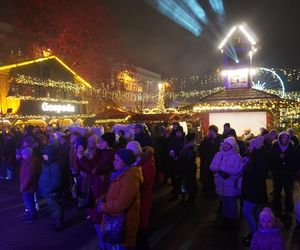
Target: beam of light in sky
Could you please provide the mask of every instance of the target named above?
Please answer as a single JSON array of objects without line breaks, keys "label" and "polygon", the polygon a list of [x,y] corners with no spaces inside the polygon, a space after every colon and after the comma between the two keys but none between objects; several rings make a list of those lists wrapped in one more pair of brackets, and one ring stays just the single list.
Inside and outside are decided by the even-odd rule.
[{"label": "beam of light in sky", "polygon": [[224,16],[225,12],[224,10],[223,1],[221,0],[209,0],[209,2],[214,12],[216,12],[218,15],[223,16]]},{"label": "beam of light in sky", "polygon": [[166,0],[148,0],[148,2],[152,5],[160,12],[192,33],[197,36],[201,35],[202,31],[202,27],[197,20],[183,9],[179,4],[174,1]]},{"label": "beam of light in sky", "polygon": [[196,17],[202,22],[206,24],[208,23],[208,19],[207,18],[204,10],[199,3],[195,0],[183,0],[183,1],[189,8]]}]

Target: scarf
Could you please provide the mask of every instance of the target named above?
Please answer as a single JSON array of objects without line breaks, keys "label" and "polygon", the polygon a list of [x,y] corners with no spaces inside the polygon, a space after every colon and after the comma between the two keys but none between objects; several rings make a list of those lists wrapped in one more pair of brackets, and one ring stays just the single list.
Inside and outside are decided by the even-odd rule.
[{"label": "scarf", "polygon": [[125,166],[118,170],[116,170],[111,173],[110,182],[110,183],[112,182],[118,177],[125,172],[130,168],[133,166],[129,165],[127,166]]}]

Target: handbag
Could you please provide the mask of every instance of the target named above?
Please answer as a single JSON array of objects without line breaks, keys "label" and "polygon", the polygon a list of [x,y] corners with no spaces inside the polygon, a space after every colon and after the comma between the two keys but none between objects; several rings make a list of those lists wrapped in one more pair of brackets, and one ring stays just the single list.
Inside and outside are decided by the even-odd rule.
[{"label": "handbag", "polygon": [[125,215],[124,213],[117,215],[113,216],[105,213],[103,216],[103,220],[104,222],[102,225],[102,237],[103,241],[108,243],[115,244],[120,244],[124,242],[125,238]]},{"label": "handbag", "polygon": [[93,195],[92,188],[93,187],[88,187],[87,193],[85,199],[85,207],[88,208],[94,208],[95,204],[95,199]]}]

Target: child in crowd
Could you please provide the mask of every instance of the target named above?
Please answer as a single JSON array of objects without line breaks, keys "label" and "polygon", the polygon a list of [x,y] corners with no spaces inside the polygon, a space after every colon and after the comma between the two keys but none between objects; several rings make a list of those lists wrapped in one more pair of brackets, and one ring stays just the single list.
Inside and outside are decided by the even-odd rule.
[{"label": "child in crowd", "polygon": [[280,230],[276,222],[276,219],[270,208],[267,207],[266,206],[260,214],[259,221],[259,230],[255,233],[251,242],[251,245],[250,250],[284,250],[285,246],[284,242],[280,234]]}]

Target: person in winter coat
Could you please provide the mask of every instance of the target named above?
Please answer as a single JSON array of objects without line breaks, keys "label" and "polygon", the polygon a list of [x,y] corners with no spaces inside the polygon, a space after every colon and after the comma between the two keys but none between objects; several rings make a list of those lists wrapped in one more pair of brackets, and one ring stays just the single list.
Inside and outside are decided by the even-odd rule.
[{"label": "person in winter coat", "polygon": [[273,194],[273,208],[276,212],[280,214],[282,210],[280,199],[282,188],[284,188],[285,192],[285,211],[288,213],[292,213],[294,208],[293,196],[294,182],[294,177],[296,169],[295,162],[295,149],[293,145],[290,141],[289,133],[285,132],[281,132],[278,137],[278,141],[273,145],[271,154],[272,162],[273,186],[274,191]]},{"label": "person in winter coat", "polygon": [[227,137],[221,147],[221,151],[216,154],[210,166],[210,170],[214,172],[215,184],[217,194],[221,197],[222,212],[224,219],[224,225],[232,225],[237,218],[237,198],[240,194],[240,186],[239,188],[241,169],[241,157],[238,152],[238,145],[233,137]]},{"label": "person in winter coat", "polygon": [[270,208],[267,207],[266,206],[260,214],[259,219],[259,230],[255,233],[251,242],[250,250],[283,250],[285,249],[285,245],[283,240],[280,234],[280,230],[278,226],[276,224],[276,219]]},{"label": "person in winter coat", "polygon": [[185,135],[182,126],[178,126],[176,130],[176,132],[175,137],[171,137],[169,140],[167,145],[168,153],[169,159],[168,157],[168,162],[170,170],[170,174],[172,181],[172,186],[173,188],[172,193],[172,197],[170,197],[170,201],[176,201],[178,198],[179,193],[180,195],[180,187],[181,183],[180,176],[179,159],[179,155],[184,146]]},{"label": "person in winter coat", "polygon": [[197,167],[196,160],[195,138],[195,134],[193,133],[189,133],[186,137],[186,142],[184,147],[180,153],[179,158],[179,164],[181,173],[182,181],[182,191],[184,196],[185,192],[188,196],[188,199],[184,205],[194,207],[195,205],[195,196],[197,191],[196,176]]},{"label": "person in winter coat", "polygon": [[37,161],[32,157],[33,153],[33,152],[32,148],[28,147],[23,149],[22,149],[21,153],[22,157],[22,162],[20,170],[20,191],[22,194],[23,199],[26,210],[25,215],[21,218],[23,219],[25,223],[31,223],[35,217],[36,215],[36,211],[34,199],[34,192],[36,192],[38,188],[39,168]]},{"label": "person in winter coat", "polygon": [[[127,149],[123,149],[116,152],[115,156],[114,165],[115,170],[112,174],[110,180],[110,185],[107,194],[102,199],[98,200],[97,208],[99,212],[106,213],[113,216],[123,213],[125,217],[125,230],[124,234],[125,238],[123,244],[113,244],[106,242],[106,247],[108,250],[117,249],[134,249],[136,244],[136,236],[139,225],[140,211],[140,191],[143,180],[142,172],[140,167],[132,166],[136,159],[132,151]],[[104,217],[102,224],[102,229],[106,222]]]},{"label": "person in winter coat", "polygon": [[47,146],[43,151],[43,157],[44,161],[39,181],[39,189],[41,193],[46,200],[48,204],[48,206],[51,211],[53,221],[51,225],[53,232],[60,232],[63,228],[63,210],[61,204],[60,205],[59,200],[62,190],[62,172],[61,168],[58,163],[56,155],[56,149],[52,146]]},{"label": "person in winter coat", "polygon": [[153,194],[152,189],[155,176],[156,168],[154,158],[154,149],[151,147],[145,147],[142,149],[137,141],[131,141],[127,144],[126,149],[132,150],[136,158],[134,166],[141,166],[144,181],[141,187],[140,194],[141,205],[140,206],[140,219],[139,228],[137,236],[137,244],[136,249],[146,250],[150,248],[147,241],[147,235],[146,231],[148,227],[150,216],[152,204],[152,198]]},{"label": "person in winter coat", "polygon": [[214,179],[213,174],[209,169],[211,163],[215,155],[220,149],[221,142],[222,140],[221,135],[218,134],[218,127],[214,125],[210,125],[208,129],[208,133],[207,135],[200,144],[198,151],[200,156],[200,179],[203,183],[203,188],[205,192],[207,192],[214,193],[215,191]]},{"label": "person in winter coat", "polygon": [[144,126],[141,124],[136,124],[134,127],[135,132],[134,139],[134,140],[139,142],[142,148],[143,147],[148,146],[152,146],[152,144],[151,137],[147,134],[146,134],[144,130]]},{"label": "person in winter coat", "polygon": [[244,218],[245,218],[250,229],[250,232],[247,237],[244,238],[243,241],[246,246],[249,246],[253,235],[257,231],[258,213],[258,209],[263,206],[267,204],[267,191],[266,180],[270,167],[271,160],[267,150],[264,144],[264,136],[257,136],[255,139],[251,140],[248,150],[247,157],[244,157],[243,162],[243,169],[242,190],[241,197],[243,201],[243,205],[242,210]]},{"label": "person in winter coat", "polygon": [[[104,133],[99,140],[96,151],[93,153],[93,157],[90,160],[87,156],[78,154],[78,166],[81,171],[85,172],[88,177],[88,181],[87,186],[91,188],[94,199],[96,199],[102,196],[107,192],[109,185],[109,177],[113,169],[113,164],[115,152],[113,148],[112,148],[115,143],[115,133]],[[97,208],[96,207],[92,208],[88,208],[87,212],[90,217],[95,225],[95,228],[99,239],[100,249],[104,249],[104,242],[102,241],[101,226],[102,217],[100,213],[97,212]]]}]

